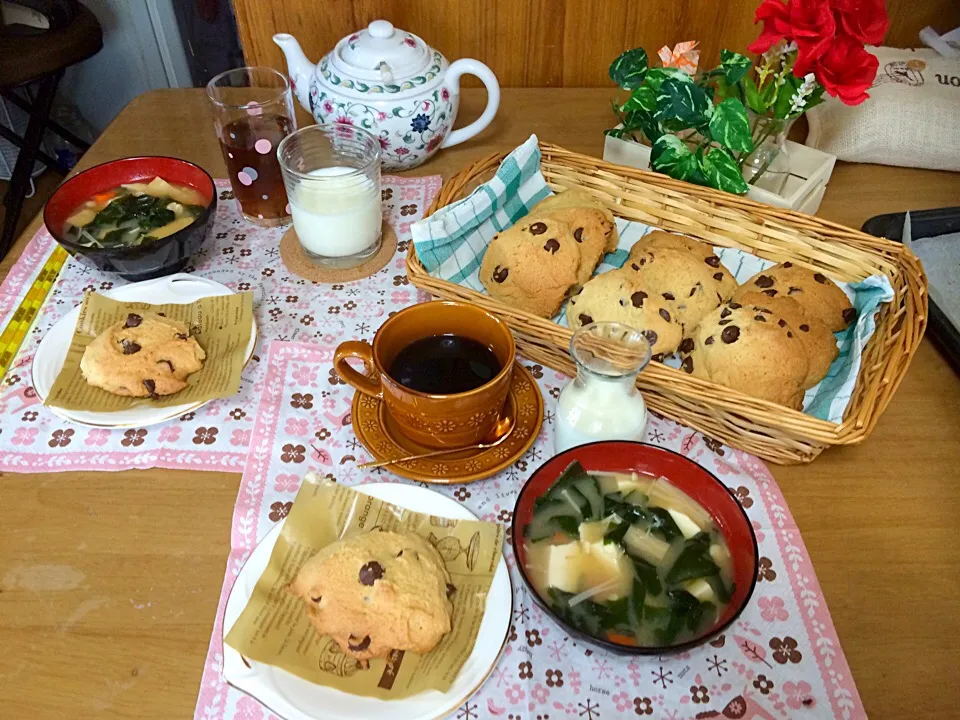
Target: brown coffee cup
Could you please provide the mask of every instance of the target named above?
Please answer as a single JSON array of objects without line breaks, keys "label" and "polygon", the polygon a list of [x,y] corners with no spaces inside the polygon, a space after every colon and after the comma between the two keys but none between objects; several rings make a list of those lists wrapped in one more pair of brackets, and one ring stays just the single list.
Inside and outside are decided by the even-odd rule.
[{"label": "brown coffee cup", "polygon": [[[404,309],[386,321],[375,334],[372,345],[364,341],[348,341],[340,344],[335,351],[334,368],[340,377],[360,392],[383,400],[389,413],[410,439],[421,445],[432,448],[462,447],[481,442],[495,428],[510,388],[515,352],[514,338],[504,322],[475,305],[449,301],[435,301],[415,305]],[[400,351],[418,339],[445,334],[455,334],[479,341],[491,349],[501,367],[500,372],[490,381],[470,391],[455,394],[435,395],[416,391],[402,385],[389,375],[387,370]],[[346,363],[350,357],[363,361],[368,377],[362,374]]]}]

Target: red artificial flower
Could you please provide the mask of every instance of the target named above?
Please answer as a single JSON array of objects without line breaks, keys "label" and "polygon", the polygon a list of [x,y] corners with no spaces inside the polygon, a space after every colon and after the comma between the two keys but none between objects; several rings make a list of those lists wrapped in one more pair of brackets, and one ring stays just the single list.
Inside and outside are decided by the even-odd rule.
[{"label": "red artificial flower", "polygon": [[822,55],[833,41],[836,31],[836,24],[828,0],[790,0],[785,4],[777,0],[764,0],[757,10],[755,16],[755,23],[763,22],[763,29],[758,39],[747,47],[749,51],[758,54],[764,53],[781,40],[797,42],[799,55],[807,62],[811,63]]},{"label": "red artificial flower", "polygon": [[815,77],[829,95],[839,98],[846,105],[858,105],[869,97],[867,91],[875,79],[879,63],[877,57],[866,51],[858,39],[845,35],[839,35],[831,47],[819,59],[813,68]]},{"label": "red artificial flower", "polygon": [[886,12],[884,0],[829,0],[838,25],[847,34],[852,36],[865,44],[880,45],[889,27],[889,19]]}]

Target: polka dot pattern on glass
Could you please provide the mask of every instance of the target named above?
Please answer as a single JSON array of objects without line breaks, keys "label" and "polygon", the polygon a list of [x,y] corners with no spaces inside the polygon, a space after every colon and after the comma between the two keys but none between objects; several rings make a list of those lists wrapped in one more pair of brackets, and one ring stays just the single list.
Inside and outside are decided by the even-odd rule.
[{"label": "polka dot pattern on glass", "polygon": [[257,152],[264,155],[270,152],[272,146],[271,142],[267,139],[258,139],[255,144],[254,147]]},{"label": "polka dot pattern on glass", "polygon": [[258,172],[253,168],[249,166],[245,166],[238,174],[238,179],[243,185],[248,186],[252,184],[258,177]]}]

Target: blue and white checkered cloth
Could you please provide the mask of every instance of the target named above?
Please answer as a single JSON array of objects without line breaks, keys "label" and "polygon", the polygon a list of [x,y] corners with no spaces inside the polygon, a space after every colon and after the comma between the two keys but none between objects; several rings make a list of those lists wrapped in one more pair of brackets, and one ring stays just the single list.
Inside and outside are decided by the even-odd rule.
[{"label": "blue and white checkered cloth", "polygon": [[[431,216],[412,225],[411,232],[419,260],[432,276],[465,286],[480,292],[484,291],[478,276],[483,255],[493,236],[509,227],[527,214],[534,205],[551,194],[540,169],[541,156],[536,136],[532,136],[504,159],[494,178],[475,189],[467,198],[444,207]],[[825,379],[805,393],[803,408],[811,416],[837,423],[841,422],[855,385],[863,349],[875,330],[875,315],[881,303],[892,301],[894,294],[888,279],[882,275],[874,275],[858,283],[838,283],[859,313],[856,325],[836,334],[840,353]],[[596,272],[601,273],[623,265],[634,242],[655,228],[639,223],[616,218],[620,239],[618,249],[604,257]],[[733,248],[714,248],[722,262],[740,284],[775,263]],[[668,365],[679,368],[679,359],[666,360]],[[555,321],[566,324],[562,311]]]}]

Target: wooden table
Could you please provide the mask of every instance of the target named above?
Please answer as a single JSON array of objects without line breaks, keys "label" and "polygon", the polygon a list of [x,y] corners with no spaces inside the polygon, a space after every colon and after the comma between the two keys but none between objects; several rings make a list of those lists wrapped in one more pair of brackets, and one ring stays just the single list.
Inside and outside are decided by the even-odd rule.
[{"label": "wooden table", "polygon": [[[191,718],[225,568],[238,474],[154,471],[5,475],[0,481],[0,715],[11,718]],[[771,467],[800,527],[868,713],[889,718],[955,718],[960,669],[955,642],[960,635],[960,555],[956,544],[960,521],[960,381],[928,341],[923,342],[902,385],[873,434],[860,446],[830,450],[808,467]],[[541,138],[593,156],[602,154],[602,130],[612,123],[607,90],[507,89],[495,124],[474,141],[443,152],[417,173],[448,175],[491,151],[512,149],[534,132]],[[153,91],[132,101],[85,156],[82,167],[136,154],[170,154],[196,162],[218,177],[226,176],[202,90]],[[819,215],[857,228],[875,214],[958,204],[960,174],[883,167],[838,164]],[[463,119],[477,117],[485,99],[481,91],[467,91],[463,99]],[[3,276],[42,221],[37,218],[0,266]]]}]

